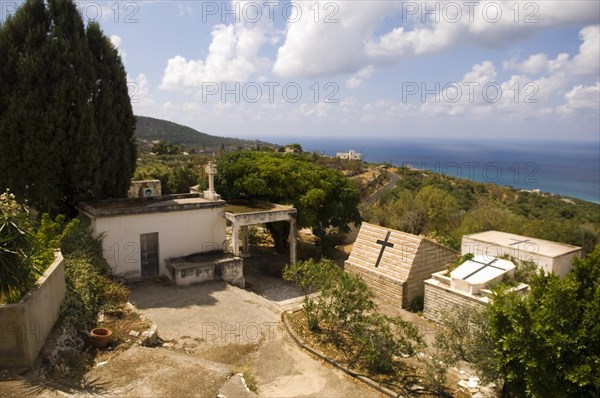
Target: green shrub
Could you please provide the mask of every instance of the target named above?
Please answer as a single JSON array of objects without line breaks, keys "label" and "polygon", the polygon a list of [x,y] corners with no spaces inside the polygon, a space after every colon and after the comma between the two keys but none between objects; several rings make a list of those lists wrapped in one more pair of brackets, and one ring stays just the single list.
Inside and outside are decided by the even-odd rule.
[{"label": "green shrub", "polygon": [[18,204],[15,199],[14,195],[7,191],[0,195],[0,302],[17,302],[25,291],[31,287],[35,281],[35,271],[27,260],[32,244],[32,228],[27,208]]},{"label": "green shrub", "polygon": [[77,223],[69,231],[63,238],[61,242],[61,249],[62,253],[65,258],[85,258],[93,265],[97,272],[107,275],[111,274],[111,270],[103,255],[102,242],[102,236],[98,237],[93,236],[91,232],[90,221],[88,217],[82,217],[77,219]]},{"label": "green shrub", "polygon": [[423,346],[423,341],[416,327],[398,317],[389,317],[379,313],[372,292],[360,277],[345,272],[332,261],[324,259],[320,261],[310,260],[287,266],[284,271],[284,279],[296,283],[307,291],[321,291],[315,299],[305,295],[303,309],[310,331],[324,330],[332,343],[338,345],[348,337],[352,340],[350,347],[355,354],[350,364],[361,363],[373,372],[390,373],[395,366],[394,357],[401,354],[414,354],[417,349]]},{"label": "green shrub", "polygon": [[89,220],[84,218],[74,225],[63,238],[61,247],[65,258],[65,273],[67,288],[66,298],[61,308],[61,315],[66,324],[78,331],[86,331],[95,326],[99,310],[117,307],[127,301],[129,290],[125,287],[115,282],[110,279],[110,269],[102,253],[102,237],[93,237],[89,224]]},{"label": "green shrub", "polygon": [[376,312],[365,317],[363,321],[355,323],[351,329],[351,333],[358,346],[356,356],[353,362],[361,362],[366,368],[375,373],[392,373],[396,365],[394,358],[402,354],[409,355],[414,355],[416,351],[424,346],[424,342],[418,331],[417,327],[399,317],[390,317]]},{"label": "green shrub", "polygon": [[16,202],[14,195],[7,191],[0,196],[0,301],[11,303],[18,302],[24,293],[34,286],[36,281],[53,262],[55,249],[59,248],[63,239],[77,224],[77,220],[66,224],[65,217],[60,215],[54,220],[47,214],[43,214],[39,223],[31,218],[28,208]]}]

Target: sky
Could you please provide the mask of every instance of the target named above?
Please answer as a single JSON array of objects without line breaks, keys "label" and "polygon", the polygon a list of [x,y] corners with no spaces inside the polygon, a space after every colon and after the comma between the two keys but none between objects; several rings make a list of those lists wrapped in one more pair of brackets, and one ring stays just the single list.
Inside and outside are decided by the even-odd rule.
[{"label": "sky", "polygon": [[[400,140],[412,138],[600,141],[600,2],[596,1],[292,1],[277,0],[239,1],[79,1],[78,6],[86,22],[96,20],[120,52],[127,72],[131,99],[135,114],[171,120],[209,134],[247,138],[270,138],[284,144],[287,137]],[[3,17],[11,11],[11,1],[1,0]]]}]

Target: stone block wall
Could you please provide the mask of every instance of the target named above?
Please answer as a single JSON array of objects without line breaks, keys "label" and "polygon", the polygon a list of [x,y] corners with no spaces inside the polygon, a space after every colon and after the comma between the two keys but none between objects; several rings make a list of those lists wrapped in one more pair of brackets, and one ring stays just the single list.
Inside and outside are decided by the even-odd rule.
[{"label": "stone block wall", "polygon": [[457,311],[457,309],[466,307],[481,308],[486,305],[488,301],[488,297],[476,297],[465,292],[462,292],[451,288],[449,282],[447,283],[438,275],[434,274],[433,278],[425,281],[425,290],[423,315],[429,319],[443,324],[445,318],[448,313]]},{"label": "stone block wall", "polygon": [[373,291],[378,299],[398,308],[403,308],[403,303],[405,287],[405,283],[369,269],[346,262],[345,265],[345,270],[351,274],[360,276]]},{"label": "stone block wall", "polygon": [[66,291],[64,265],[61,253],[57,251],[54,262],[37,281],[37,285],[16,304],[0,304],[0,368],[21,369],[26,369],[31,366],[45,342],[59,316],[59,311]]}]

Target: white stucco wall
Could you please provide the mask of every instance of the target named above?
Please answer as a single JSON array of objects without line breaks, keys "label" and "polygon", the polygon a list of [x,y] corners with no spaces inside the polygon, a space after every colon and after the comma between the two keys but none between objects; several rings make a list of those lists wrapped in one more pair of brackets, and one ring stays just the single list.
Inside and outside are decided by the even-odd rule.
[{"label": "white stucco wall", "polygon": [[180,211],[175,211],[141,214],[109,216],[95,218],[92,225],[95,234],[104,234],[103,245],[104,256],[116,275],[122,275],[126,273],[132,277],[141,276],[140,249],[140,235],[148,233],[158,233],[159,243],[159,274],[167,275],[165,259],[184,256],[195,253],[224,249],[226,223],[224,211],[224,207],[217,207]]},{"label": "white stucco wall", "polygon": [[581,250],[553,257],[536,252],[538,248],[533,244],[526,245],[522,248],[506,246],[488,242],[483,242],[463,235],[461,251],[462,254],[471,253],[475,255],[481,255],[489,257],[499,257],[507,254],[524,261],[531,261],[537,264],[538,268],[542,269],[548,273],[553,272],[562,277],[566,276],[572,268],[572,261],[573,257],[581,258]]}]

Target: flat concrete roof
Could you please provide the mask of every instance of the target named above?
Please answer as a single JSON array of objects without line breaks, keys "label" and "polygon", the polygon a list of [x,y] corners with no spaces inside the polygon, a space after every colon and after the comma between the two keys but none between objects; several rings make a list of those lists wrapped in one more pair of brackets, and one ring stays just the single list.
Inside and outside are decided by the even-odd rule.
[{"label": "flat concrete roof", "polygon": [[549,257],[557,257],[581,250],[583,248],[567,244],[519,235],[492,230],[474,234],[466,235],[462,238],[467,238],[484,243],[517,249]]},{"label": "flat concrete roof", "polygon": [[241,214],[262,212],[269,211],[289,210],[294,208],[293,206],[283,205],[268,202],[260,201],[256,202],[240,200],[232,200],[228,201],[226,206],[225,211],[234,214]]},{"label": "flat concrete roof", "polygon": [[223,207],[227,204],[223,200],[215,201],[204,199],[198,194],[181,194],[142,198],[132,198],[114,199],[94,201],[79,203],[78,209],[89,216],[98,217],[104,217],[120,215],[141,214],[193,210],[205,208]]}]

